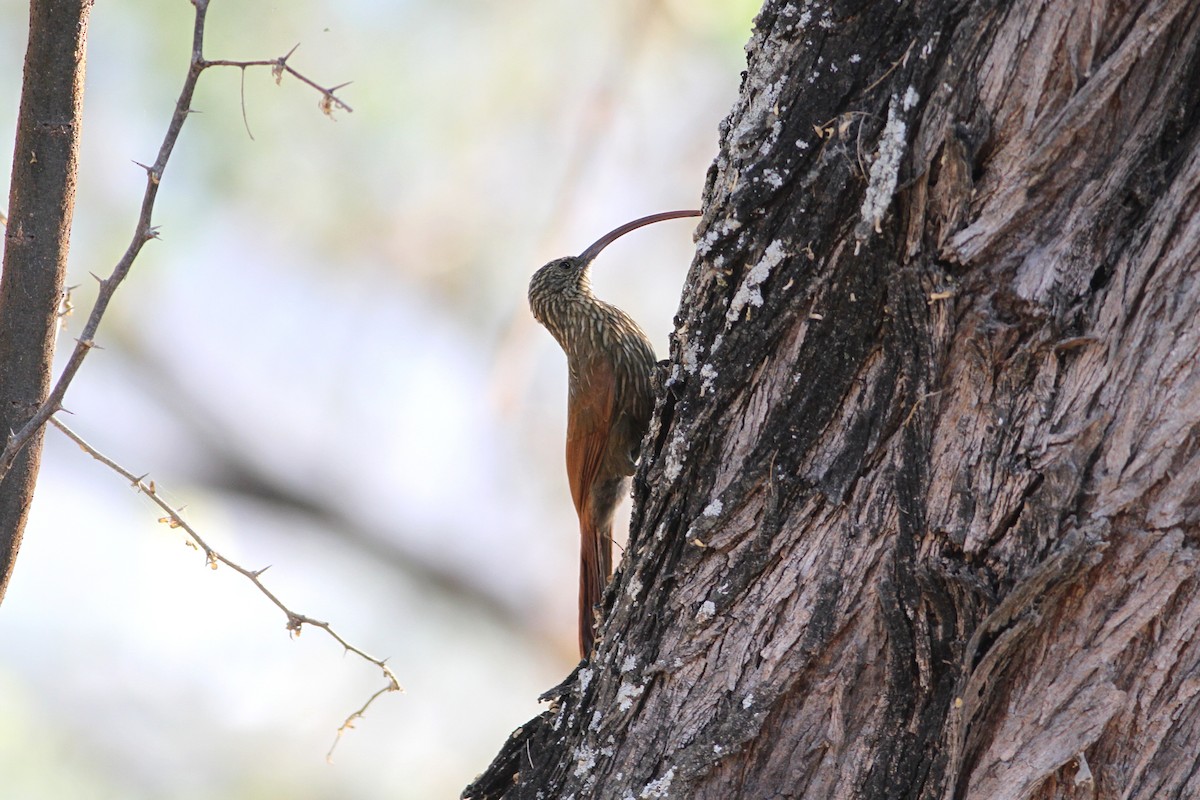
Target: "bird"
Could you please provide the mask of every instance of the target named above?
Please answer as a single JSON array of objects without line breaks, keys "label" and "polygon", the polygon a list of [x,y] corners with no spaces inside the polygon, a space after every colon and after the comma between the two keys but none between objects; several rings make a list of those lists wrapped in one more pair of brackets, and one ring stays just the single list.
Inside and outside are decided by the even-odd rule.
[{"label": "bird", "polygon": [[654,403],[652,377],[656,366],[654,350],[645,333],[626,312],[594,296],[588,276],[592,262],[602,250],[618,238],[638,228],[661,221],[700,215],[698,210],[659,212],[630,221],[602,236],[578,256],[555,259],[537,270],[531,278],[527,295],[534,318],[550,332],[566,354],[569,372],[566,447],[566,468],[572,499],[579,520],[580,552],[578,639],[581,659],[589,658],[595,640],[596,610],[612,571],[612,517],[635,469],[641,442],[647,430]]}]

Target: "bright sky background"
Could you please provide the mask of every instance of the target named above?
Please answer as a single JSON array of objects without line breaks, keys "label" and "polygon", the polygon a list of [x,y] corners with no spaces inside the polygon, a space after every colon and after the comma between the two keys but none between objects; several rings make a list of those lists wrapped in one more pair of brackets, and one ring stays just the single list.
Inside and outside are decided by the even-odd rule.
[{"label": "bright sky background", "polygon": [[[155,217],[163,238],[147,246],[101,327],[99,343],[67,396],[68,424],[130,470],[148,473],[220,551],[249,567],[273,566],[264,579],[294,610],[331,621],[345,638],[391,663],[408,692],[380,699],[326,765],[324,756],[340,721],[383,682],[378,672],[314,629],[290,641],[281,614],[232,570],[210,571],[148,500],[51,430],[32,517],[0,620],[0,768],[6,796],[25,798],[453,798],[489,761],[510,731],[540,711],[535,698],[574,666],[577,533],[563,469],[566,365],[553,340],[532,321],[524,298],[529,275],[552,257],[576,253],[610,228],[648,212],[697,206],[722,119],[735,99],[754,0],[572,2],[211,0],[206,55],[211,58],[272,59],[300,43],[291,64],[322,85],[354,81],[340,93],[355,111],[324,118],[315,93],[287,77],[278,88],[265,68],[246,72],[243,122],[238,69],[207,72],[162,185]],[[94,273],[108,274],[132,234],[145,176],[132,161],[153,162],[186,68],[193,6],[185,0],[104,0],[92,12],[84,135],[71,260],[74,311],[61,340],[64,355],[91,305]],[[628,310],[647,330],[663,358],[692,248],[690,220],[650,227],[608,248],[593,270],[596,293]],[[0,129],[11,138],[19,96],[27,4],[0,0]]]}]

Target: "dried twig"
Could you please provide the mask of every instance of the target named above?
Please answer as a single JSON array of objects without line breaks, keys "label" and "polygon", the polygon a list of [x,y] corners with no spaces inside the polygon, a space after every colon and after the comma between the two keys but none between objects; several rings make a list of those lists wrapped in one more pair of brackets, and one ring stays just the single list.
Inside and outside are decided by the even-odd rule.
[{"label": "dried twig", "polygon": [[218,66],[236,67],[242,69],[243,77],[246,69],[252,67],[270,67],[277,84],[281,82],[282,76],[285,72],[319,92],[322,96],[319,106],[325,115],[331,115],[334,110],[354,111],[351,107],[334,93],[350,84],[349,82],[328,88],[323,87],[291,67],[287,62],[299,47],[298,43],[286,54],[276,59],[239,61],[235,60],[202,60],[202,69]]},{"label": "dried twig", "polygon": [[[255,66],[269,66],[278,83],[284,71],[321,93],[320,109],[328,116],[336,109],[353,110],[334,93],[348,84],[325,89],[290,66],[287,61],[296,48],[278,59],[255,61],[206,60],[203,56],[204,29],[209,0],[191,0],[195,10],[191,58],[188,72],[155,161],[152,165],[138,164],[145,170],[147,179],[140,211],[132,241],[107,278],[95,276],[100,286],[95,302],[65,367],[47,398],[20,429],[10,434],[0,455],[0,481],[4,478],[21,450],[47,422],[52,423],[88,453],[124,477],[167,513],[160,521],[185,531],[191,544],[203,553],[208,564],[214,569],[222,563],[247,578],[287,617],[287,630],[297,635],[306,624],[323,630],[345,649],[381,669],[388,682],[340,725],[334,745],[380,695],[402,689],[396,677],[384,660],[375,658],[348,642],[327,623],[291,610],[263,584],[261,577],[266,569],[249,570],[232,561],[211,547],[182,517],[180,512],[161,498],[153,481],[146,482],[147,475],[137,476],[94,448],[53,415],[63,409],[62,402],[66,392],[89,352],[96,347],[95,335],[115,291],[128,274],[143,245],[158,236],[158,229],[152,225],[152,215],[161,179],[184,124],[191,111],[191,102],[200,75],[206,69],[217,66],[236,66],[244,69]],[[70,308],[68,294],[65,310]],[[245,115],[243,87],[243,120]]]},{"label": "dried twig", "polygon": [[182,516],[181,512],[162,498],[153,480],[148,480],[148,474],[137,475],[99,451],[56,417],[51,417],[49,421],[88,454],[125,478],[136,489],[147,496],[167,514],[159,520],[171,527],[182,529],[189,538],[189,543],[204,554],[206,564],[215,570],[222,563],[246,578],[287,617],[286,629],[294,635],[298,635],[305,624],[323,630],[347,651],[356,655],[380,669],[388,683],[370,696],[361,707],[349,715],[338,729],[336,738],[327,755],[327,759],[331,758],[334,749],[345,731],[353,727],[353,722],[362,717],[373,702],[383,694],[403,690],[396,676],[384,659],[374,657],[348,642],[327,623],[293,611],[265,586],[260,577],[269,567],[253,570],[241,566],[211,547]]},{"label": "dried twig", "polygon": [[96,347],[95,335],[115,291],[127,275],[145,242],[158,237],[158,229],[152,225],[152,213],[161,179],[184,124],[191,111],[191,102],[198,79],[205,69],[216,66],[270,66],[278,81],[284,71],[321,93],[320,109],[329,116],[334,109],[353,110],[333,94],[345,84],[326,89],[318,85],[288,65],[287,60],[295,49],[279,59],[241,62],[206,60],[203,56],[204,27],[209,0],[191,0],[195,10],[191,59],[189,69],[155,162],[151,165],[138,164],[145,170],[147,177],[141,208],[133,237],[127,249],[107,278],[96,278],[100,285],[96,299],[75,346],[61,374],[46,399],[19,429],[10,433],[0,454],[0,481],[6,476],[19,453],[54,414],[63,408],[62,404],[66,391],[90,351]]}]

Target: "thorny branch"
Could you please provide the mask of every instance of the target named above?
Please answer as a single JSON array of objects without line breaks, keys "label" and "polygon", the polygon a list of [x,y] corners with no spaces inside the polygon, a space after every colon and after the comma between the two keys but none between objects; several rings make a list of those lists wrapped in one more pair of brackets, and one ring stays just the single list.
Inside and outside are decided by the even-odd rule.
[{"label": "thorny branch", "polygon": [[228,60],[202,60],[202,69],[217,66],[239,67],[244,74],[246,68],[264,66],[270,67],[275,81],[279,84],[285,72],[319,92],[322,96],[319,106],[322,112],[328,116],[335,110],[354,111],[351,107],[335,95],[336,91],[350,85],[349,81],[330,88],[322,87],[290,66],[287,62],[299,47],[298,43],[285,55],[275,59],[242,61]]},{"label": "thorny branch", "polygon": [[47,398],[19,430],[11,432],[0,455],[0,481],[7,474],[19,453],[41,427],[49,421],[88,453],[127,479],[168,514],[161,520],[186,532],[192,545],[204,553],[207,563],[214,569],[222,563],[247,578],[286,616],[288,630],[297,636],[306,624],[323,630],[345,649],[381,669],[388,682],[342,723],[327,757],[331,756],[340,738],[380,695],[403,689],[386,661],[374,657],[348,642],[327,623],[291,610],[262,583],[261,576],[266,569],[254,570],[246,569],[215,550],[184,520],[179,512],[159,496],[154,482],[134,474],[99,452],[54,416],[60,409],[66,392],[89,352],[97,346],[95,335],[115,291],[127,276],[143,245],[158,236],[158,229],[152,225],[152,215],[161,179],[188,115],[197,82],[205,69],[217,66],[236,66],[244,69],[255,66],[270,66],[277,83],[285,72],[321,93],[320,109],[327,115],[338,109],[352,112],[352,108],[334,94],[347,84],[326,88],[319,85],[286,63],[296,48],[278,59],[257,61],[206,60],[203,56],[204,29],[209,0],[190,0],[195,8],[192,48],[189,69],[155,161],[152,165],[138,164],[145,170],[147,178],[140,211],[132,241],[107,278],[96,277],[99,287],[96,299],[67,363]]},{"label": "thorny branch", "polygon": [[57,412],[63,409],[63,397],[89,352],[96,347],[95,335],[115,291],[128,274],[143,245],[149,240],[158,238],[158,229],[152,225],[152,213],[161,179],[184,124],[191,111],[191,101],[200,75],[207,68],[217,66],[270,66],[277,80],[286,72],[320,92],[322,96],[320,107],[328,116],[334,109],[353,110],[333,94],[345,84],[327,89],[318,85],[286,63],[296,48],[279,59],[241,62],[206,60],[203,56],[204,27],[209,0],[191,0],[195,8],[192,49],[189,69],[155,162],[150,166],[139,164],[146,172],[147,180],[140,211],[132,241],[107,278],[95,276],[99,284],[96,300],[64,368],[46,399],[20,429],[10,433],[0,454],[0,481],[6,476],[20,452],[38,430]]},{"label": "thorny branch", "polygon": [[403,690],[396,676],[385,660],[374,657],[348,642],[327,623],[293,611],[265,586],[260,577],[270,567],[254,570],[243,567],[211,547],[182,516],[181,512],[162,498],[153,480],[147,480],[148,474],[137,475],[99,451],[56,417],[51,417],[49,421],[88,454],[125,478],[136,489],[147,496],[166,513],[159,521],[184,531],[190,539],[189,543],[204,554],[206,563],[214,570],[223,564],[246,578],[287,617],[287,631],[297,636],[306,624],[323,630],[347,651],[354,654],[380,669],[388,682],[368,698],[361,707],[349,715],[339,728],[333,744],[327,754],[327,759],[331,759],[334,749],[344,733],[360,718],[377,698],[386,693]]}]

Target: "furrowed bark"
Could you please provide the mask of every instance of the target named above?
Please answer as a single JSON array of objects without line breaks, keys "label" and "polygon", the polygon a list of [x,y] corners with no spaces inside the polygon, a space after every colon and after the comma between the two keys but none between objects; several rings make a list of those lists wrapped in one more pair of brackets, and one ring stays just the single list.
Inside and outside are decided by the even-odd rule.
[{"label": "furrowed bark", "polygon": [[1200,78],[1200,6],[1188,1],[768,2],[756,22],[740,97],[721,130],[721,152],[709,175],[697,252],[677,316],[670,378],[643,449],[629,547],[609,593],[599,653],[562,689],[558,705],[525,727],[465,797],[902,798],[1144,798],[1200,796],[1200,582]]}]

